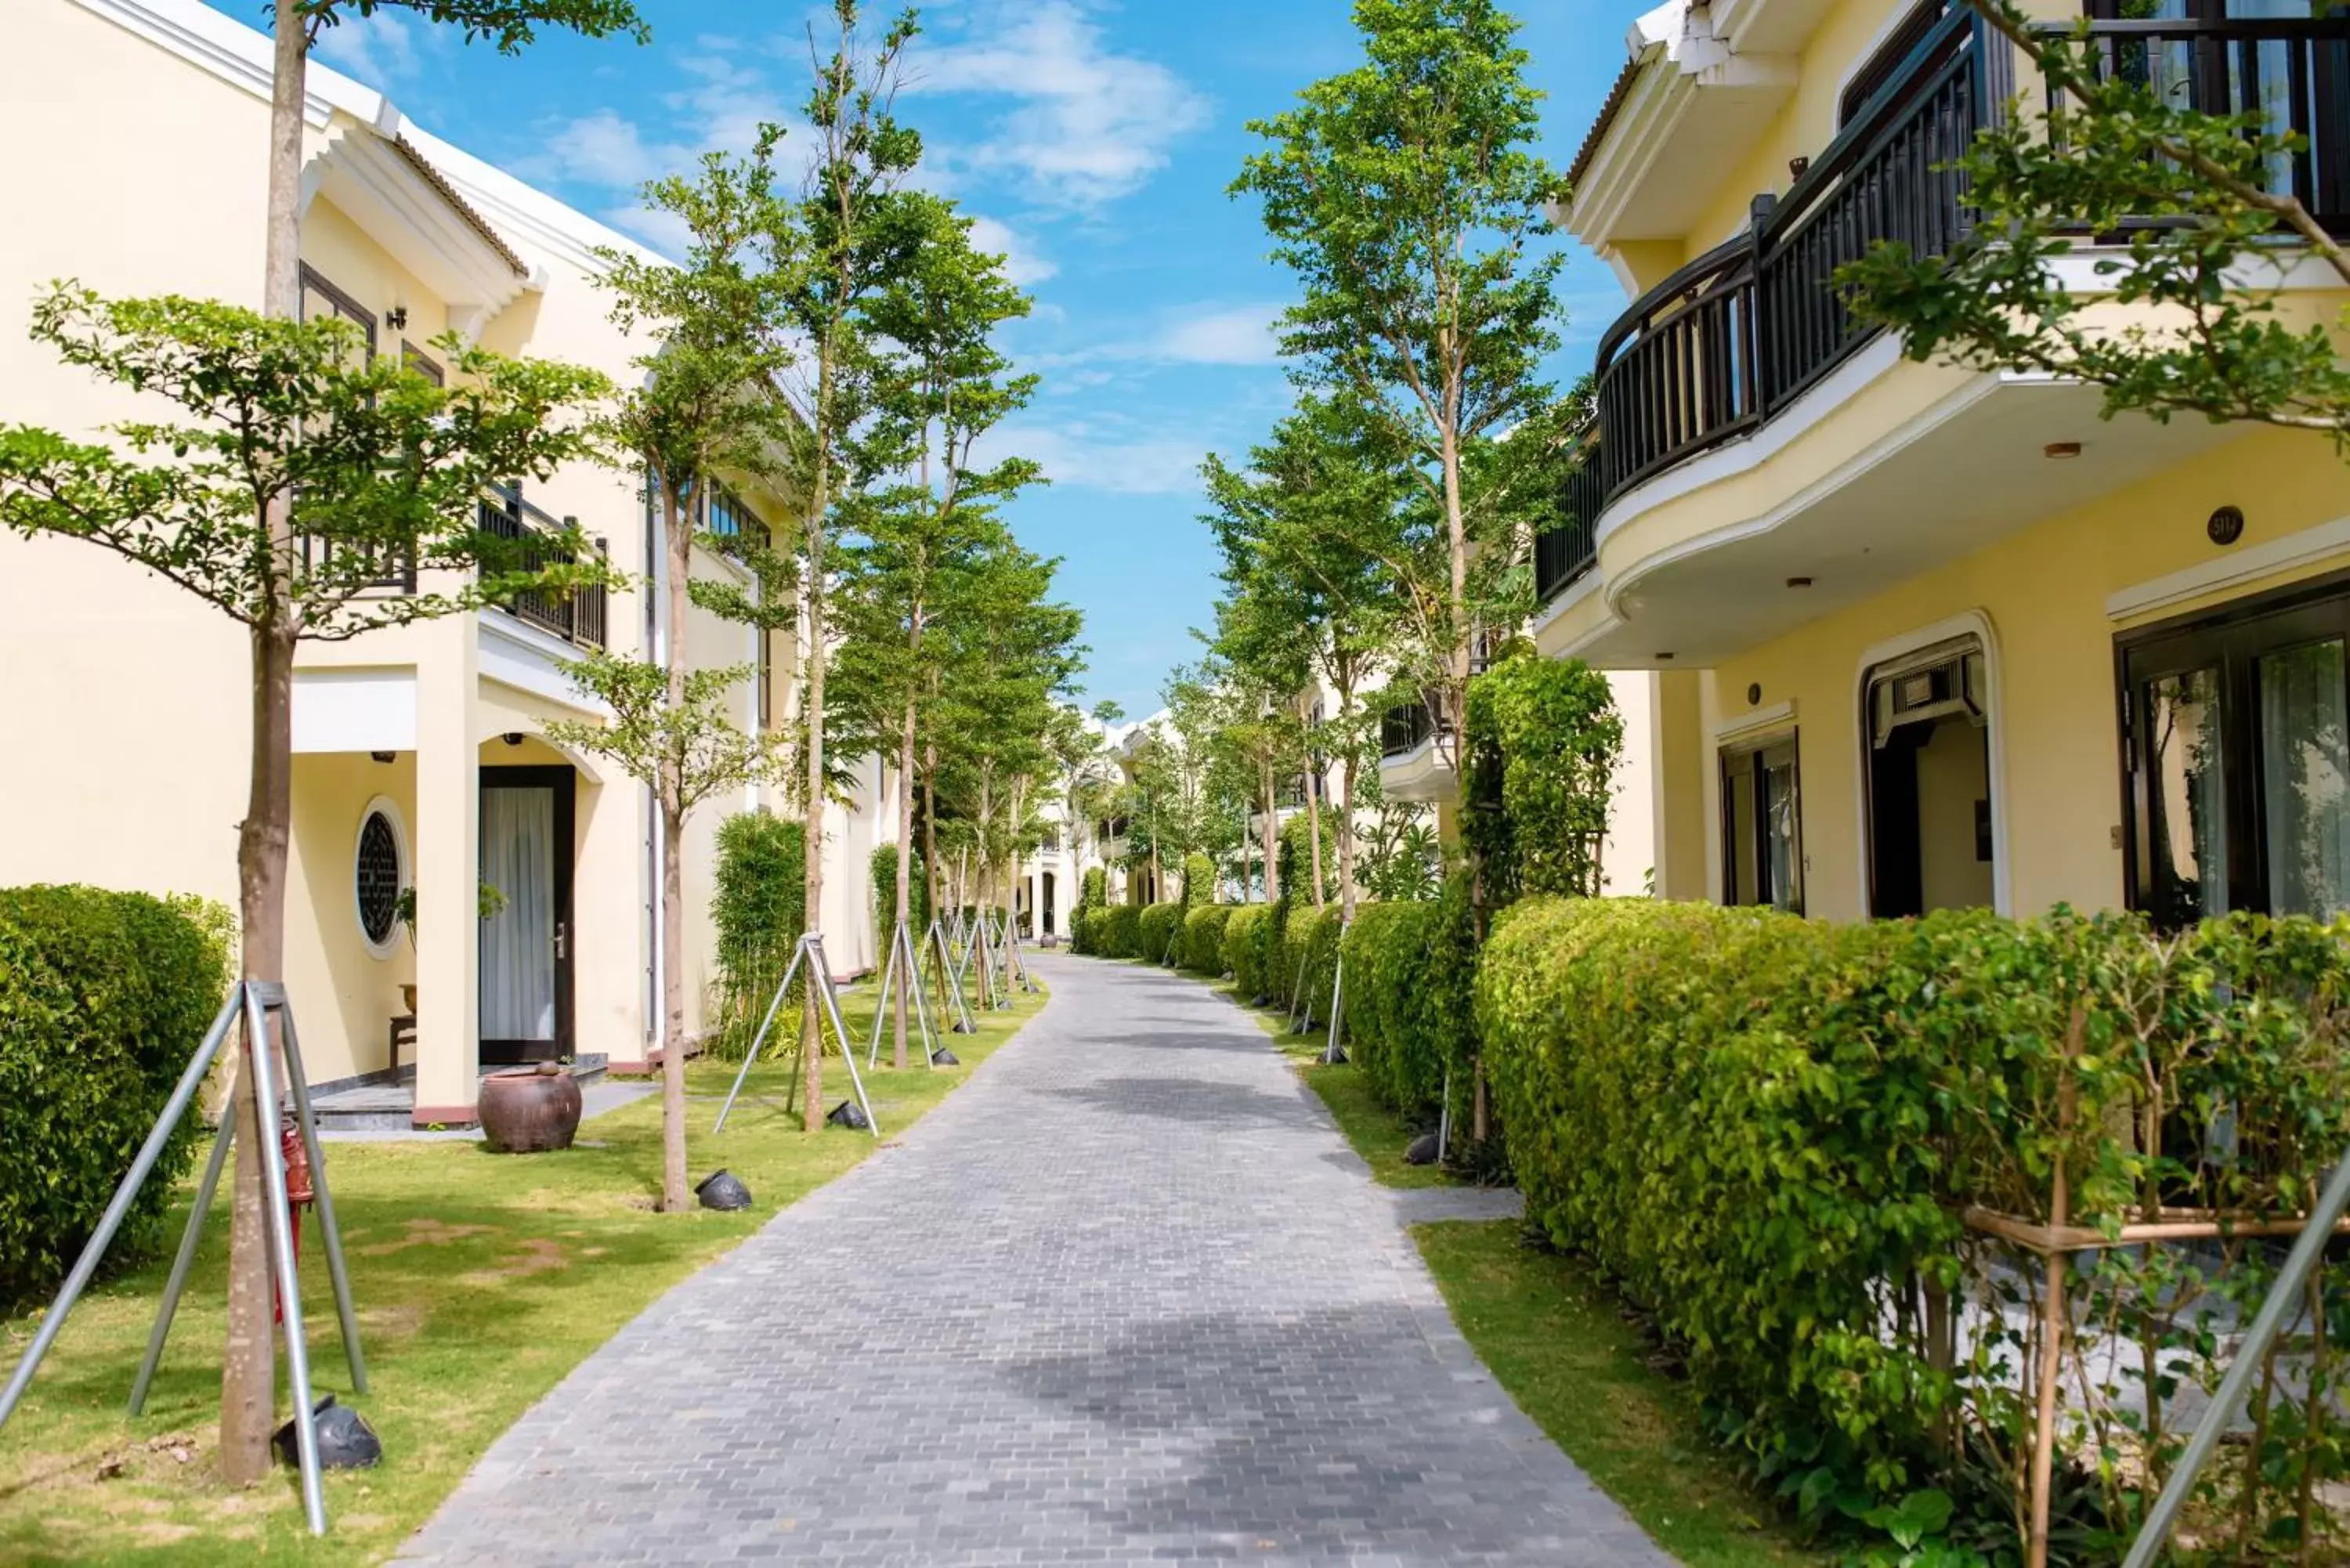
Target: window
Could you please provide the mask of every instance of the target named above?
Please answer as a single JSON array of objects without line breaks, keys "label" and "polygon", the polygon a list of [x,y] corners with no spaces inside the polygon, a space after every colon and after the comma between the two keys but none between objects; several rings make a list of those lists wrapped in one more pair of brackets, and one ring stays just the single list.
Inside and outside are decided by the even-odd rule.
[{"label": "window", "polygon": [[2350,586],[2337,580],[2241,602],[2221,611],[2116,639],[2124,755],[2127,902],[2167,928],[2233,910],[2328,917],[2350,907],[2350,686],[2345,651],[2350,645]]},{"label": "window", "polygon": [[306,264],[300,267],[301,318],[307,322],[331,316],[342,318],[357,328],[364,344],[359,356],[361,364],[372,359],[376,344],[375,317],[372,312]]},{"label": "window", "polygon": [[741,499],[723,488],[713,487],[711,492],[705,525],[709,533],[726,537],[746,536],[754,539],[764,539],[766,533],[765,524]]},{"label": "window", "polygon": [[362,941],[376,958],[388,958],[393,950],[399,923],[400,896],[410,883],[404,830],[396,806],[389,799],[379,797],[369,804],[362,814],[354,853],[354,907]]},{"label": "window", "polygon": [[1734,905],[1767,905],[1799,914],[1803,909],[1803,871],[1796,738],[1793,733],[1722,753],[1721,760],[1723,860],[1723,902]]},{"label": "window", "polygon": [[402,359],[405,367],[436,387],[445,386],[445,374],[442,366],[416,345],[404,341],[401,345]]},{"label": "window", "polygon": [[1868,882],[1871,914],[1889,919],[1942,909],[1993,907],[1995,888],[1989,737],[1990,702],[1987,665],[1981,639],[1970,634],[1936,643],[1872,668],[1864,680],[1864,714],[1867,731]]}]

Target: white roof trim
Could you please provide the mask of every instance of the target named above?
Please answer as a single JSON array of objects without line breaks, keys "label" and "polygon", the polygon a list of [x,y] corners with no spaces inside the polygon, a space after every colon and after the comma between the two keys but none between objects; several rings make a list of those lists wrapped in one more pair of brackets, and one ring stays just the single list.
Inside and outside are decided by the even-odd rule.
[{"label": "white roof trim", "polygon": [[522,293],[544,288],[545,267],[518,275],[505,253],[423,176],[393,140],[339,113],[330,123],[325,146],[304,167],[301,206],[306,216],[312,200],[323,194],[448,305],[452,327],[470,338]]},{"label": "white roof trim", "polygon": [[[382,93],[328,67],[313,54],[306,72],[306,115],[312,129],[324,130],[338,110],[389,137],[402,134],[501,234],[590,274],[602,270],[594,252],[608,248],[656,261],[662,259],[647,246],[487,162],[463,151],[405,119]],[[272,49],[269,36],[197,0],[71,0],[187,62],[266,101],[271,92]]]}]

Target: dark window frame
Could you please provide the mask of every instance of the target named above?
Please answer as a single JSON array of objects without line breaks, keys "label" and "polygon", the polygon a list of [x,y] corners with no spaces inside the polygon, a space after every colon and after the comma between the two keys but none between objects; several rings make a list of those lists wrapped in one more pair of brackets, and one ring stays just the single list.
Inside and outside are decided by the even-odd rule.
[{"label": "dark window frame", "polygon": [[2350,570],[2341,570],[2241,597],[2118,633],[2113,639],[2113,687],[2122,836],[2124,906],[2153,916],[2151,815],[2141,795],[2148,774],[2137,694],[2152,680],[2216,666],[2219,673],[2222,804],[2221,823],[2227,854],[2227,898],[2230,910],[2264,911],[2272,909],[2264,784],[2257,716],[2259,660],[2269,654],[2338,637],[2350,663]]},{"label": "dark window frame", "polygon": [[[1735,737],[1717,745],[1717,773],[1721,846],[1721,903],[1730,907],[1779,907],[1799,915],[1804,911],[1805,890],[1800,726],[1787,726]],[[1789,847],[1793,898],[1780,905],[1769,884],[1769,858],[1764,849],[1769,838],[1768,802],[1762,784],[1768,771],[1765,759],[1783,747],[1786,748],[1794,805],[1790,816],[1792,837]],[[1740,898],[1739,839],[1733,817],[1736,801],[1731,787],[1733,768],[1742,765],[1750,771],[1750,803],[1754,813],[1751,826],[1755,859],[1752,878],[1754,898]]]},{"label": "dark window frame", "polygon": [[379,349],[376,317],[372,310],[359,303],[356,297],[332,282],[305,261],[299,266],[299,287],[304,296],[314,291],[325,296],[336,308],[337,313],[363,329],[369,362],[372,362]]},{"label": "dark window frame", "polygon": [[1878,92],[1898,75],[1913,53],[1932,33],[1948,13],[1949,0],[1917,0],[1894,26],[1839,91],[1836,123],[1840,129],[1853,120]]}]

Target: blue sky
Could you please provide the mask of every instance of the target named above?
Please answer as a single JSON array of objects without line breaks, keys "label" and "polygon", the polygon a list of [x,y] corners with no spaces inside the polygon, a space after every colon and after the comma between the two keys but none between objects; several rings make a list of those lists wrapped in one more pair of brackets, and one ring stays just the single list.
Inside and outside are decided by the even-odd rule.
[{"label": "blue sky", "polygon": [[[1215,590],[1213,553],[1198,518],[1197,466],[1204,452],[1243,452],[1288,405],[1267,326],[1292,293],[1286,275],[1268,261],[1253,203],[1224,192],[1255,140],[1244,122],[1279,111],[1307,82],[1348,67],[1358,56],[1346,0],[947,0],[926,7],[901,110],[927,140],[931,182],[958,199],[1036,298],[1035,315],[1010,333],[1010,348],[1044,379],[1041,395],[1017,423],[1017,449],[1042,461],[1055,483],[1020,500],[1012,521],[1028,547],[1062,557],[1061,594],[1087,612],[1089,701],[1107,696],[1136,715],[1153,710],[1168,668],[1198,653],[1189,628],[1208,623]],[[799,5],[742,0],[649,0],[650,47],[555,36],[511,59],[390,10],[335,30],[321,50],[328,62],[381,88],[435,132],[657,244],[633,192],[709,147],[742,148],[763,119],[788,119],[805,90],[807,45]],[[1620,66],[1629,21],[1652,0],[1523,0],[1523,40],[1546,95],[1544,153],[1565,165]],[[1607,268],[1561,237],[1572,254],[1561,292],[1567,341],[1555,370],[1562,380],[1584,368],[1593,341],[1623,301]]]}]

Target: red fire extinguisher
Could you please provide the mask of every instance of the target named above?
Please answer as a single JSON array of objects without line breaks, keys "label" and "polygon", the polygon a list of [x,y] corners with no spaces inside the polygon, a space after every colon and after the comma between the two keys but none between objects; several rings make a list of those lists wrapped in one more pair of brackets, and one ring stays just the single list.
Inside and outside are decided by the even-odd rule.
[{"label": "red fire extinguisher", "polygon": [[[298,1262],[303,1210],[315,1200],[315,1190],[308,1153],[297,1119],[290,1113],[282,1115],[280,1135],[282,1162],[285,1171],[289,1224],[293,1250]],[[283,1323],[284,1303],[280,1298],[276,1304],[276,1321]]]}]

